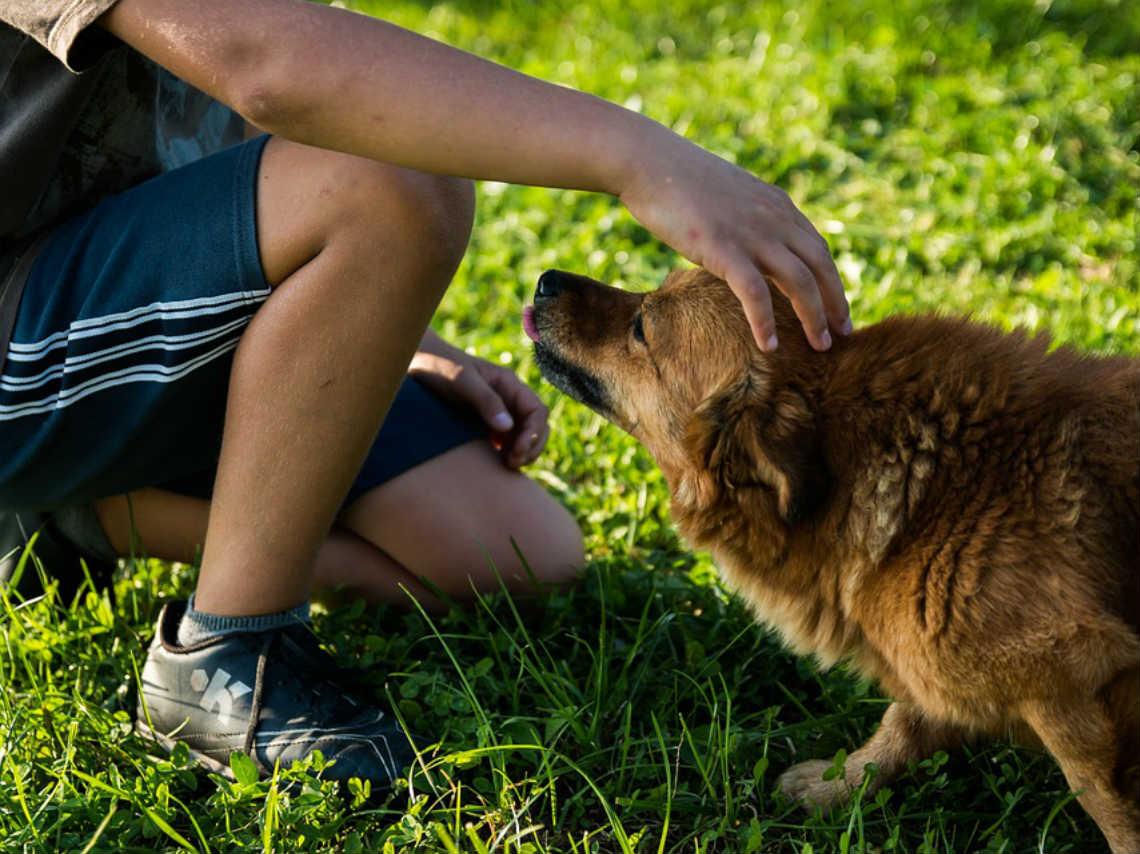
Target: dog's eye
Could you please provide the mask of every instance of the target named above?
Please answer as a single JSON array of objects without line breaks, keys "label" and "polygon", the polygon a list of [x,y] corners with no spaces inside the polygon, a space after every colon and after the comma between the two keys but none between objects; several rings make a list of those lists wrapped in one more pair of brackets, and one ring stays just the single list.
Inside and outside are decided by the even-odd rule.
[{"label": "dog's eye", "polygon": [[635,339],[643,345],[647,344],[644,332],[643,322],[641,314],[637,314],[634,319],[633,324],[633,334]]}]

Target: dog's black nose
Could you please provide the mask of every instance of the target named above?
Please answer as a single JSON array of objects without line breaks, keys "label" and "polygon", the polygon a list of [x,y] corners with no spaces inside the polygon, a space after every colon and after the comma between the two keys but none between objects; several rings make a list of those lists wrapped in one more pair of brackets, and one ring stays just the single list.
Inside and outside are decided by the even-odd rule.
[{"label": "dog's black nose", "polygon": [[547,299],[556,297],[564,289],[564,283],[563,274],[557,270],[547,270],[538,279],[535,295],[537,299]]}]

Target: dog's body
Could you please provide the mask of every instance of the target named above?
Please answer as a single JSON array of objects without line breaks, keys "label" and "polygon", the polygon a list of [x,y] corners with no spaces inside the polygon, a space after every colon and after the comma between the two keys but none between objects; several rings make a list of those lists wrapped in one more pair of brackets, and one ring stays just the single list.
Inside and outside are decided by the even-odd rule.
[{"label": "dog's body", "polygon": [[775,299],[782,348],[772,355],[759,352],[732,292],[712,275],[696,270],[674,275],[657,293],[634,295],[566,274],[545,274],[529,324],[540,365],[550,380],[638,437],[656,458],[671,486],[674,519],[691,544],[712,551],[727,579],[797,652],[815,655],[825,666],[846,658],[895,698],[874,737],[848,759],[846,786],[821,779],[830,762],[802,762],[780,778],[786,793],[808,802],[832,804],[861,782],[868,762],[878,765],[880,782],[931,752],[975,735],[1013,729],[1034,733],[1059,762],[1070,784],[1116,851],[1140,851],[1140,363],[1130,358],[1094,358],[1063,348],[1049,352],[1047,341],[944,318],[895,318],[858,331],[825,354],[811,352],[786,301]]}]

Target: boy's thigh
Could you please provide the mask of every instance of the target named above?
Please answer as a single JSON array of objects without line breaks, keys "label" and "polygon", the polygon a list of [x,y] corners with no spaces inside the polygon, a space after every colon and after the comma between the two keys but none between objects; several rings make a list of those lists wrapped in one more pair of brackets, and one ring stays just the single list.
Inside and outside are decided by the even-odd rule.
[{"label": "boy's thigh", "polygon": [[259,262],[256,228],[256,181],[263,138],[227,150],[128,190],[53,228],[28,276],[0,378],[0,509],[50,509],[157,484],[210,467],[218,456],[232,354],[252,315],[270,293]]}]

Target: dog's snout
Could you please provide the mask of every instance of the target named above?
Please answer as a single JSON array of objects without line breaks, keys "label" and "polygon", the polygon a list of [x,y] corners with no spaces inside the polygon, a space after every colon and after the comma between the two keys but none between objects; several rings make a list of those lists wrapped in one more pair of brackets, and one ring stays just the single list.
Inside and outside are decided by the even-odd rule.
[{"label": "dog's snout", "polygon": [[547,270],[539,277],[535,293],[536,299],[548,299],[556,297],[561,293],[565,286],[565,278],[564,274],[557,270]]}]

